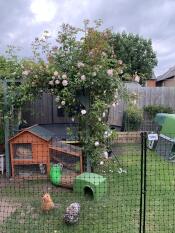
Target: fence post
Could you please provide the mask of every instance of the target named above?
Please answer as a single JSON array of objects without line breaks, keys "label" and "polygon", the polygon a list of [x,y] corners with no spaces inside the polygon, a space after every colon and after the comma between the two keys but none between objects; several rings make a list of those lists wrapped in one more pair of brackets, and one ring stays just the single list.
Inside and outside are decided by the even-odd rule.
[{"label": "fence post", "polygon": [[148,133],[144,132],[144,146],[143,144],[144,150],[144,176],[143,180],[144,178],[143,192],[144,198],[143,203],[144,201],[143,212],[143,233],[147,232],[146,231],[146,205],[147,189],[147,134]]},{"label": "fence post", "polygon": [[143,160],[144,154],[144,134],[145,133],[141,132],[141,157],[140,164],[141,168],[140,173],[141,171],[140,178],[140,214],[139,229],[139,233],[142,233],[142,225],[143,209],[143,164],[144,158]]},{"label": "fence post", "polygon": [[147,134],[146,132],[142,132],[141,135],[141,171],[140,188],[140,216],[139,229],[139,233],[145,233],[146,227],[146,200],[147,182]]},{"label": "fence post", "polygon": [[[10,167],[10,163],[9,146],[9,142],[8,144],[9,136],[9,120],[7,116],[5,116],[4,121],[5,125],[4,123],[5,139],[5,150],[6,166],[6,176],[9,177],[10,177],[11,173]],[[8,109],[7,104],[8,104],[7,101],[7,81],[5,80],[1,81],[3,82],[4,102],[4,110],[6,114]]]}]

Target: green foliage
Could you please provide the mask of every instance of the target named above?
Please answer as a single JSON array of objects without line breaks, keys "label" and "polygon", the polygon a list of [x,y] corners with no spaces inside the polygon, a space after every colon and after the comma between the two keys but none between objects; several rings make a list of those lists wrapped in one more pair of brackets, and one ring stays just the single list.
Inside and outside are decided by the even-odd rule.
[{"label": "green foliage", "polygon": [[[3,95],[4,97],[3,82],[5,80],[11,80],[12,83],[8,85],[9,91],[8,90],[8,95],[6,95],[7,99],[13,99],[15,94],[16,96],[17,94],[17,90],[15,80],[17,80],[21,79],[22,66],[21,62],[15,54],[15,53],[17,49],[13,46],[8,46],[7,50],[6,51],[6,57],[2,56],[0,56],[0,119],[1,117],[1,120],[5,113],[3,112],[5,108],[4,107],[4,100]],[[9,105],[5,107],[9,110],[9,114],[13,107],[13,106],[11,102],[12,101],[9,101]],[[14,93],[11,93],[11,89],[15,90],[14,91]]]},{"label": "green foliage", "polygon": [[22,68],[21,65],[21,61],[16,54],[17,53],[19,49],[17,47],[13,46],[8,46],[5,52],[6,52],[6,57],[4,56],[0,56],[0,79],[17,79],[21,78],[21,72]]},{"label": "green foliage", "polygon": [[144,111],[148,114],[151,119],[153,119],[156,115],[158,113],[173,113],[173,109],[171,107],[159,105],[149,105],[144,107]]},{"label": "green foliage", "polygon": [[143,119],[143,110],[138,108],[138,107],[134,105],[131,105],[125,110],[123,120],[124,129],[127,131],[129,131],[138,130]]},{"label": "green foliage", "polygon": [[143,38],[138,35],[132,34],[133,33],[126,34],[128,33],[125,32],[121,33],[113,34],[111,40],[111,45],[112,45],[114,49],[114,53],[116,54],[117,58],[122,60],[126,66],[125,65],[124,71],[125,75],[123,77],[124,80],[128,80],[128,77],[132,78],[136,73],[141,77],[140,83],[142,84],[148,79],[152,76],[153,69],[157,64],[156,54],[153,50],[152,46],[152,42],[149,38],[148,40]]}]

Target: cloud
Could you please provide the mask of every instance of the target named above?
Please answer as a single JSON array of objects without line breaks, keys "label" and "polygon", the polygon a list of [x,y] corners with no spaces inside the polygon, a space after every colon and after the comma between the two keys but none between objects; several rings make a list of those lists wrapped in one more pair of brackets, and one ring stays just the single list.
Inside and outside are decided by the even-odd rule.
[{"label": "cloud", "polygon": [[71,24],[75,26],[82,26],[83,20],[87,18],[93,20],[101,18],[104,22],[104,27],[112,27],[114,31],[124,31],[137,33],[146,38],[151,38],[153,42],[153,47],[156,51],[159,62],[158,66],[155,70],[158,75],[165,71],[172,65],[174,65],[175,57],[174,50],[175,52],[175,35],[174,31],[175,21],[174,13],[175,7],[175,0],[149,0],[145,1],[135,0],[110,0],[106,1],[102,0],[96,0],[94,1],[88,0],[14,0],[16,1],[8,0],[4,1],[0,0],[0,29],[1,33],[0,42],[1,52],[6,44],[15,44],[24,48],[23,54],[28,57],[31,53],[29,48],[30,44],[35,37],[41,35],[45,29],[51,31],[52,35],[56,35],[56,31],[63,22]]},{"label": "cloud", "polygon": [[30,7],[31,12],[33,13],[34,17],[32,21],[34,23],[50,22],[55,18],[57,11],[58,6],[56,2],[52,0],[32,0]]}]

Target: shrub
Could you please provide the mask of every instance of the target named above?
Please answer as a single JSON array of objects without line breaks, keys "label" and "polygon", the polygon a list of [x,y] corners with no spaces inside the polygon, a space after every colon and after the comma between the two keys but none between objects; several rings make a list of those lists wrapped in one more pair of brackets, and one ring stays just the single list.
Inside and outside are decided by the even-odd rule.
[{"label": "shrub", "polygon": [[147,105],[149,106],[145,106],[144,109],[144,110],[148,115],[151,119],[153,119],[157,113],[173,113],[173,109],[171,107],[167,107],[160,105]]},{"label": "shrub", "polygon": [[135,106],[132,105],[130,106],[126,109],[124,113],[123,122],[124,130],[127,131],[138,130],[140,126],[143,119],[143,110],[138,108],[139,107]]}]

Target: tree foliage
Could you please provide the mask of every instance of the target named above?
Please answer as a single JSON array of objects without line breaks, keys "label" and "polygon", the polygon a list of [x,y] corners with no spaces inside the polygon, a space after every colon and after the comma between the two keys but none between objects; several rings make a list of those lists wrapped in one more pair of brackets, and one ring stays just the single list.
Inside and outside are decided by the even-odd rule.
[{"label": "tree foliage", "polygon": [[125,65],[124,72],[125,75],[123,77],[125,80],[130,79],[136,74],[141,78],[139,83],[144,84],[145,80],[150,79],[152,75],[153,69],[157,64],[156,53],[153,51],[151,39],[145,39],[137,35],[130,33],[128,34],[125,32],[121,33],[113,33],[112,37],[111,38],[111,44],[118,59],[119,59],[123,61]]}]

